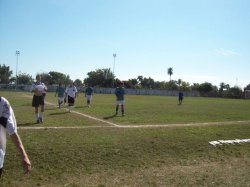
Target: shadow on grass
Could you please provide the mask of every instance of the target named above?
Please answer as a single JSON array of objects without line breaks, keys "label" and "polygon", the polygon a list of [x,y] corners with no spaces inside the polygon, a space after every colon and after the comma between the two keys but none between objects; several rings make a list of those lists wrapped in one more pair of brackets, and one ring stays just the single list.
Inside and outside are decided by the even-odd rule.
[{"label": "shadow on grass", "polygon": [[60,115],[65,114],[70,112],[67,111],[63,112],[52,113],[48,115],[53,115],[51,116],[56,115]]},{"label": "shadow on grass", "polygon": [[86,105],[85,107],[81,106],[76,106],[73,108],[86,108]]},{"label": "shadow on grass", "polygon": [[22,124],[18,123],[17,126],[19,127],[23,127],[32,126],[38,124],[35,122],[31,123],[20,123]]},{"label": "shadow on grass", "polygon": [[115,117],[117,117],[117,115],[116,114],[112,114],[114,115],[104,117],[102,118],[106,120],[111,119]]}]

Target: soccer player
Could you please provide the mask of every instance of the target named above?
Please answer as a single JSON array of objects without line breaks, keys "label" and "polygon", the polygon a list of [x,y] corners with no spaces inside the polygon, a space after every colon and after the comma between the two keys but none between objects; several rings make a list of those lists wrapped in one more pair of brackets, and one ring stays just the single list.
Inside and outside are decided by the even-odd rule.
[{"label": "soccer player", "polygon": [[116,100],[116,113],[114,114],[118,115],[119,105],[121,105],[121,108],[122,116],[126,115],[123,113],[125,112],[124,109],[124,97],[125,91],[123,86],[123,82],[118,82],[118,86],[115,90]]},{"label": "soccer player", "polygon": [[62,104],[63,104],[64,100],[65,88],[63,88],[61,83],[59,83],[59,85],[56,90],[55,96],[55,98],[57,94],[58,98],[58,105],[60,109]]},{"label": "soccer player", "polygon": [[[34,93],[32,102],[32,106],[35,107],[35,111],[36,123],[42,123],[43,121],[43,115],[44,109],[45,99],[47,88],[44,83],[41,82],[41,77],[40,75],[36,75],[36,82],[33,83],[31,87],[31,92],[33,92]],[[40,112],[39,114],[39,106],[41,107]]]},{"label": "soccer player", "polygon": [[89,86],[88,86],[85,91],[85,95],[87,102],[87,106],[90,107],[90,103],[92,99],[93,93],[93,88]]},{"label": "soccer player", "polygon": [[8,100],[3,97],[0,96],[0,177],[1,177],[3,169],[4,160],[6,147],[6,134],[8,133],[10,136],[13,142],[20,154],[21,155],[22,163],[25,173],[29,172],[31,169],[31,163],[26,152],[22,143],[21,139],[18,134],[17,131],[16,121],[14,113],[8,101]]},{"label": "soccer player", "polygon": [[70,85],[67,87],[65,92],[68,102],[68,111],[71,112],[72,108],[73,105],[74,107],[74,103],[77,96],[77,89],[74,85],[72,81],[71,81]]},{"label": "soccer player", "polygon": [[182,93],[180,90],[178,98],[179,102],[179,105],[181,105],[183,101],[184,97],[183,91]]}]

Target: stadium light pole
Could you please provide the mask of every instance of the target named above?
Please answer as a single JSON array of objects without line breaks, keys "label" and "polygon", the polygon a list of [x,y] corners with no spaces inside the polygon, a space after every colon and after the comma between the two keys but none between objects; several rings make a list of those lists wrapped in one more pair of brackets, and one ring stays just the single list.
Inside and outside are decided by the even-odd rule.
[{"label": "stadium light pole", "polygon": [[15,89],[17,89],[18,81],[18,75],[17,77],[18,69],[18,58],[20,54],[20,51],[16,51],[16,57],[17,55],[16,64],[16,82]]},{"label": "stadium light pole", "polygon": [[115,79],[114,81],[115,77],[115,61],[117,56],[115,52],[113,55],[114,60],[113,67],[113,87],[114,89],[114,85]]}]

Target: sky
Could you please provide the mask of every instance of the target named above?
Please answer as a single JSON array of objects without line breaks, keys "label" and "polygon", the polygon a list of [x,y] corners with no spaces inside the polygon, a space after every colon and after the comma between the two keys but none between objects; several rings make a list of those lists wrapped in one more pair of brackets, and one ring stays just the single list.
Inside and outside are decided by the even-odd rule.
[{"label": "sky", "polygon": [[[209,82],[217,86],[222,82],[243,88],[250,83],[249,75],[250,65],[250,0],[244,0],[0,0],[0,64],[10,66],[14,77],[17,71],[21,73],[26,73],[34,77],[38,73],[47,73],[52,70],[69,75],[72,80],[87,78],[87,73],[98,69],[109,68],[114,72],[115,76],[121,80],[128,80],[139,76],[150,77],[157,81],[169,81],[170,77],[167,73],[169,66],[173,68],[172,80],[180,79],[191,84]],[[21,51],[17,60],[16,51]],[[116,59],[112,55],[116,53]]]}]

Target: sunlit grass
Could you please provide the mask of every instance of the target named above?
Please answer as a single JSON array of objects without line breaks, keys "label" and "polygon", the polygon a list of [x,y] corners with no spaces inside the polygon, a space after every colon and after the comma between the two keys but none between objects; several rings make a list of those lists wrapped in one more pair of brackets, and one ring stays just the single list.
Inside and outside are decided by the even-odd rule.
[{"label": "sunlit grass", "polygon": [[[19,127],[32,127],[69,126],[92,127],[81,129],[44,129],[36,130],[18,129],[33,166],[32,172],[28,175],[24,175],[20,163],[20,158],[9,138],[7,148],[4,173],[0,182],[0,186],[149,186],[250,186],[250,144],[230,145],[224,145],[216,148],[207,143],[212,140],[229,139],[241,139],[250,138],[250,123],[238,124],[189,127],[154,128],[117,128],[105,123],[90,119],[74,113],[68,113],[65,108],[59,109],[55,106],[46,104],[45,121],[43,125],[34,124],[34,110],[31,106],[31,93],[0,92],[4,96],[9,99],[15,112]],[[177,98],[173,97],[137,96],[126,95],[126,116],[112,117],[108,118],[109,121],[122,125],[137,124],[143,125],[148,124],[168,124],[194,122],[249,120],[249,100],[216,99],[208,98],[185,98],[183,106],[177,106]],[[95,94],[93,100],[91,108],[86,107],[85,99],[82,94],[77,100],[74,110],[102,119],[113,115],[115,108],[115,96]],[[50,92],[46,97],[47,101],[56,105],[57,99]]]}]

